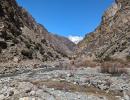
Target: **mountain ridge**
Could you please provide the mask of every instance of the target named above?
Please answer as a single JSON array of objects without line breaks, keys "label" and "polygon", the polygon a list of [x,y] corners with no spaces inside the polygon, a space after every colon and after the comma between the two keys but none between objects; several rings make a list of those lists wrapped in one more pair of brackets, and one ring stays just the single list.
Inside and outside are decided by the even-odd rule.
[{"label": "mountain ridge", "polygon": [[78,45],[80,49],[78,51],[79,55],[82,53],[86,55],[94,57],[92,58],[94,59],[99,59],[104,60],[110,58],[118,59],[123,59],[125,60],[129,56],[130,46],[129,40],[128,40],[130,32],[129,30],[130,28],[130,23],[129,25],[130,19],[130,1],[126,0],[115,0],[115,4],[112,5],[104,14],[102,18],[101,24],[95,29],[95,31],[90,33],[85,37],[83,41],[81,41]]},{"label": "mountain ridge", "polygon": [[[60,42],[60,39],[55,36],[49,33],[46,28],[42,25],[37,23],[33,17],[23,8],[19,6],[15,0],[1,0],[0,3],[0,45],[0,52],[1,50],[0,57],[0,62],[7,62],[17,58],[19,61],[23,60],[32,59],[36,59],[44,62],[44,61],[60,59],[64,57],[68,57],[71,52],[72,52],[71,48],[64,44],[64,42]],[[55,47],[57,45],[53,44],[56,42],[58,44],[57,40],[58,42],[59,40],[59,46]],[[63,45],[65,49],[66,47],[66,53],[62,48]],[[71,42],[72,41],[66,40],[70,42],[69,43],[73,44],[72,46],[76,46]],[[63,52],[61,52],[57,51],[59,50]],[[53,43],[52,41],[53,39]]]}]

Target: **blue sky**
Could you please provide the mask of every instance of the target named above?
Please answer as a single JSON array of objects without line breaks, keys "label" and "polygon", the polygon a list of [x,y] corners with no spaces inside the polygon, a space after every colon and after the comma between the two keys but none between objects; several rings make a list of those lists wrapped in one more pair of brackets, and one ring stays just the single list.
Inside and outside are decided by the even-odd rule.
[{"label": "blue sky", "polygon": [[18,4],[27,9],[36,20],[39,23],[43,24],[48,30],[50,32],[58,34],[62,36],[67,36],[65,37],[72,36],[79,36],[83,37],[86,34],[92,31],[100,24],[101,18],[104,12],[114,1],[115,0],[17,0]]}]

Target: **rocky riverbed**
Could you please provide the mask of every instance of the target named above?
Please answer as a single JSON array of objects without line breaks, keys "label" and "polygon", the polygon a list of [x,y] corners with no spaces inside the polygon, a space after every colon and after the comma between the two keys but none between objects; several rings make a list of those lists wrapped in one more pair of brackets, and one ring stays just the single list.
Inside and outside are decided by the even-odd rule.
[{"label": "rocky riverbed", "polygon": [[130,97],[130,76],[126,74],[122,74],[119,76],[113,76],[109,74],[104,74],[100,73],[100,67],[94,68],[86,67],[88,68],[82,68],[68,69],[62,68],[55,66],[45,65],[41,65],[36,68],[24,69],[20,69],[14,72],[12,71],[8,73],[0,74],[0,100],[130,100],[129,95]]}]

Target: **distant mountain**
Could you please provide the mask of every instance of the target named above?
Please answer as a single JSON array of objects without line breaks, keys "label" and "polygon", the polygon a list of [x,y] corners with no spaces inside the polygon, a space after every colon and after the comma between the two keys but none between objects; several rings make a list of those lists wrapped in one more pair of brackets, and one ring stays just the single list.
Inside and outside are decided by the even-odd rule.
[{"label": "distant mountain", "polygon": [[53,44],[54,50],[55,50],[61,54],[65,57],[68,57],[66,56],[71,57],[72,56],[74,51],[76,48],[76,44],[71,41],[67,38],[54,34],[50,33],[48,37],[49,38],[49,42],[52,46]]},{"label": "distant mountain", "polygon": [[80,55],[86,55],[92,57],[94,58],[92,59],[98,59],[105,60],[109,58],[118,59],[116,58],[123,59],[130,59],[130,0],[115,0],[115,4],[112,5],[104,14],[102,18],[101,24],[97,27],[95,31],[88,34],[78,45],[80,49],[78,49],[77,53]]},{"label": "distant mountain", "polygon": [[0,62],[4,62],[16,60],[16,61],[19,60],[19,61],[23,60],[32,59],[36,59],[42,61],[54,60],[62,58],[65,56],[66,57],[70,56],[75,46],[74,43],[73,43],[67,39],[62,37],[50,34],[45,27],[40,24],[38,24],[32,16],[23,8],[18,6],[18,5],[15,0],[0,0]]}]

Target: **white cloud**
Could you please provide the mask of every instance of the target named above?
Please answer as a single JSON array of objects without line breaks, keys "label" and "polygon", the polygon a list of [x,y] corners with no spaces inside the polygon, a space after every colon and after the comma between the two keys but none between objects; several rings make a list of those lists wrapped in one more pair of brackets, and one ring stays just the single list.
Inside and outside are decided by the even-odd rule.
[{"label": "white cloud", "polygon": [[84,37],[78,36],[69,36],[68,38],[73,42],[76,44],[80,42],[83,38]]}]

